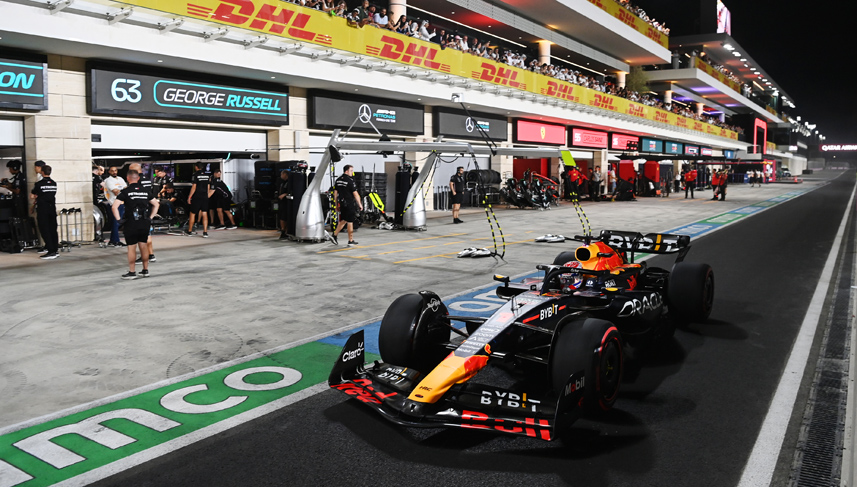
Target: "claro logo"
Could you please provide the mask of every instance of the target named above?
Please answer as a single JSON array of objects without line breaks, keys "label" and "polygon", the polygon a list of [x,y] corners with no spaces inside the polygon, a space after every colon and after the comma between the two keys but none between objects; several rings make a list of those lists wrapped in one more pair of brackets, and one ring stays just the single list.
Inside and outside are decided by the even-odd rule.
[{"label": "claro logo", "polygon": [[342,361],[345,362],[359,357],[363,355],[364,349],[363,342],[359,342],[357,349],[345,351],[342,356]]},{"label": "claro logo", "polygon": [[257,10],[255,4],[249,0],[223,0],[214,10],[201,6],[188,3],[187,11],[190,15],[229,24],[277,34],[285,33],[291,37],[312,42],[320,35],[305,28],[311,17],[310,15],[296,12],[280,5],[264,4]]}]

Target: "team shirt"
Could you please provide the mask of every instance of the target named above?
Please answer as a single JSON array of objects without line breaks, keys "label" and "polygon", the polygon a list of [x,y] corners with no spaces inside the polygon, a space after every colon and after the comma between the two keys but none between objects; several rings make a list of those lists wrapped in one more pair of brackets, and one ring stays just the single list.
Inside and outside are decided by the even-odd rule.
[{"label": "team shirt", "polygon": [[193,197],[194,200],[203,200],[208,199],[208,195],[209,185],[211,181],[211,175],[202,170],[195,172],[192,178],[192,183],[196,185],[196,188]]},{"label": "team shirt", "polygon": [[221,178],[214,181],[212,186],[215,192],[214,196],[223,201],[230,200],[232,199],[232,194],[225,182]]},{"label": "team shirt", "polygon": [[149,202],[152,198],[150,190],[143,186],[142,182],[139,181],[127,186],[117,197],[125,206],[125,227],[136,230],[143,229],[148,229],[151,225],[149,217],[151,212]]},{"label": "team shirt", "polygon": [[344,202],[348,204],[352,204],[356,203],[353,198],[353,194],[357,189],[352,177],[346,174],[342,174],[335,182],[335,186],[340,202]]},{"label": "team shirt", "polygon": [[39,213],[54,214],[56,213],[56,203],[57,183],[49,177],[45,177],[41,180],[36,182],[31,192],[32,194],[37,196],[37,209]]},{"label": "team shirt", "polygon": [[464,179],[462,175],[456,173],[450,178],[450,182],[454,184],[453,185],[456,194],[463,194],[464,190]]}]

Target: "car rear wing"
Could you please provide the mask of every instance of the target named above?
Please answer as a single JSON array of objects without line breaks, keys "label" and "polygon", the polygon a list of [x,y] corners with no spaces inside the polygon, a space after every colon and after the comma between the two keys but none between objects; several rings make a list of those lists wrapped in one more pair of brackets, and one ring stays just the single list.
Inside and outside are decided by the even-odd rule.
[{"label": "car rear wing", "polygon": [[652,233],[644,235],[638,232],[607,230],[602,230],[600,234],[600,240],[618,251],[631,253],[630,261],[633,262],[634,253],[668,254],[678,253],[676,262],[682,261],[690,248],[690,236],[684,235]]}]

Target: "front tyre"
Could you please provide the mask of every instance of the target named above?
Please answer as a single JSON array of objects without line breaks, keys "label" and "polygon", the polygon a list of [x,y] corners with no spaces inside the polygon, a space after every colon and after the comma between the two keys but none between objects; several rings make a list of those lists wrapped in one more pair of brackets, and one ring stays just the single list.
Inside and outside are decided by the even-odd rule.
[{"label": "front tyre", "polygon": [[[621,337],[616,327],[608,321],[592,318],[579,318],[579,317],[558,325],[551,351],[549,363],[550,378],[553,389],[560,398],[568,395],[572,388],[583,387],[583,398],[581,406],[584,412],[591,413],[610,410],[613,406],[619,393],[624,367],[624,361]],[[573,375],[576,380],[572,384]],[[580,381],[581,375],[584,380]]]},{"label": "front tyre", "polygon": [[670,313],[682,324],[693,322],[704,323],[709,317],[713,307],[714,295],[714,276],[712,268],[707,264],[701,263],[679,262],[674,265],[669,278],[668,289],[668,302]]},{"label": "front tyre", "polygon": [[430,372],[449,352],[445,345],[450,340],[446,307],[434,293],[425,292],[421,294],[407,294],[399,297],[389,307],[382,320],[379,333],[379,350],[383,361],[390,364],[413,368],[424,373]]}]

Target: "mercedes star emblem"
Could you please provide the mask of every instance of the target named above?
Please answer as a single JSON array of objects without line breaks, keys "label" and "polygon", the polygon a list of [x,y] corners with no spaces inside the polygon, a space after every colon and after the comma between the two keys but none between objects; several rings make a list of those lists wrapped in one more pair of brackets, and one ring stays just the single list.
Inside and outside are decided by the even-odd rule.
[{"label": "mercedes star emblem", "polygon": [[358,118],[361,123],[369,123],[371,120],[372,113],[371,109],[368,104],[362,104],[358,110]]},{"label": "mercedes star emblem", "polygon": [[473,131],[475,127],[473,119],[470,117],[468,117],[465,122],[465,127],[468,133],[474,132]]}]

